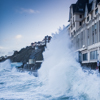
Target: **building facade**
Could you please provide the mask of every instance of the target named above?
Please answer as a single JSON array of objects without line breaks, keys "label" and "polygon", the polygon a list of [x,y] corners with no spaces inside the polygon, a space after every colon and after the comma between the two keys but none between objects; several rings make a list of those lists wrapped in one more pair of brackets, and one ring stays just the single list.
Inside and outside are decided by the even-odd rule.
[{"label": "building facade", "polygon": [[47,37],[46,35],[42,41],[34,42],[35,43],[31,43],[31,47],[37,49],[38,49],[38,47],[42,46],[46,46],[46,44],[50,42],[52,37],[47,35]]},{"label": "building facade", "polygon": [[79,56],[82,64],[84,65],[85,64],[90,64],[90,65],[94,63],[95,63],[95,67],[98,60],[100,63],[100,0],[79,0],[74,4],[73,4],[70,6],[69,17],[70,26],[69,27],[71,40],[76,51],[80,52]]}]

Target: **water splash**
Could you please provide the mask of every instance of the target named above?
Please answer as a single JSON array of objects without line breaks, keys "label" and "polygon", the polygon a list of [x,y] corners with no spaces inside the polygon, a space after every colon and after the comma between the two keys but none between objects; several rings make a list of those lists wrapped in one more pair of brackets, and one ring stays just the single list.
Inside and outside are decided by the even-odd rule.
[{"label": "water splash", "polygon": [[12,68],[10,65],[10,61],[8,60],[2,63],[0,63],[0,99],[6,100],[4,99],[25,100],[99,100],[100,98],[100,77],[98,72],[94,71],[93,70],[91,74],[89,71],[90,70],[83,71],[82,67],[80,65],[76,60],[76,53],[75,53],[66,30],[65,28],[64,30],[60,30],[59,33],[54,35],[51,42],[48,45],[48,47],[44,53],[44,61],[41,67],[38,72],[39,76],[37,78],[33,76],[28,74],[28,72],[23,72],[25,73],[18,72],[16,68]]},{"label": "water splash", "polygon": [[71,45],[69,37],[66,31],[67,30],[61,30],[59,33],[59,34],[54,35],[54,36],[50,44],[48,44],[48,47],[45,53],[44,54],[44,59],[45,59],[43,64],[42,65],[41,69],[39,71],[40,80],[44,82],[42,83],[45,84],[45,92],[52,95],[54,97],[61,97],[61,96],[77,98],[75,99],[79,100],[99,100],[100,96],[100,85],[99,87],[100,82],[100,78],[96,72],[97,71],[91,71],[95,74],[89,74],[88,71],[84,73],[80,65],[76,60],[76,54],[74,51],[73,47],[71,47]]}]

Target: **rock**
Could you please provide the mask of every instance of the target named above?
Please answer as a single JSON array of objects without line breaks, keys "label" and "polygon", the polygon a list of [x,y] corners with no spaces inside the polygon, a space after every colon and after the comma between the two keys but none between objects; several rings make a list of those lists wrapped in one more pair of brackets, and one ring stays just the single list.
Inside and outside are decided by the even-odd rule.
[{"label": "rock", "polygon": [[26,63],[29,62],[29,59],[42,60],[43,60],[43,53],[45,50],[45,45],[41,46],[39,46],[37,50],[36,50],[30,46],[25,48],[23,48],[18,52],[19,51],[15,51],[13,55],[6,58],[4,58],[1,60],[0,61],[1,62],[7,60],[5,59],[10,59],[12,63],[15,62],[21,62],[24,64],[18,68],[20,69],[24,69],[29,71],[33,71],[39,69],[41,65],[41,63],[36,63],[35,65],[31,64],[33,65],[29,64]]}]

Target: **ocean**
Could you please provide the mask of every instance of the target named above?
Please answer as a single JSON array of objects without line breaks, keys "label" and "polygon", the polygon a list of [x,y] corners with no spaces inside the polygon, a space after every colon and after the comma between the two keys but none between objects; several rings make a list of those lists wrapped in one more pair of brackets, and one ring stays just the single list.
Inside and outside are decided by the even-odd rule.
[{"label": "ocean", "polygon": [[77,61],[77,54],[78,53],[74,52],[74,46],[71,44],[70,39],[68,35],[68,33],[66,29],[62,29],[64,30],[59,30],[59,32],[55,34],[53,34],[53,37],[51,41],[48,45],[44,53],[43,52],[44,57],[44,61],[41,66],[41,68],[37,71],[38,75],[38,77],[36,77],[31,73],[27,71],[22,72],[17,69],[16,70],[16,66],[11,67],[11,63],[9,59],[5,61],[0,63],[0,100],[100,100],[100,75],[98,71],[99,70],[93,70],[81,67],[81,66]]}]

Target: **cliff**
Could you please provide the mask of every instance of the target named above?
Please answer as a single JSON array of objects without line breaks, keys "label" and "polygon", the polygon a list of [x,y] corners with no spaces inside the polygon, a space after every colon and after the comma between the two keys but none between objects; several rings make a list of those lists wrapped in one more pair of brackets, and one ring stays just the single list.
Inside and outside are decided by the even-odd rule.
[{"label": "cliff", "polygon": [[33,49],[32,46],[31,46],[24,48],[23,48],[19,51],[15,51],[13,55],[6,58],[2,58],[0,61],[1,62],[7,60],[5,59],[10,59],[12,63],[17,62],[22,62],[23,65],[17,68],[19,68],[23,70],[30,70],[28,71],[32,70],[30,71],[35,71],[40,68],[42,62],[38,63],[35,62],[35,64],[29,64],[29,59],[35,59],[33,60],[38,61],[43,60],[43,55],[42,54],[45,49],[45,45],[41,45],[43,46],[38,46],[38,49],[35,49],[35,46]]}]

